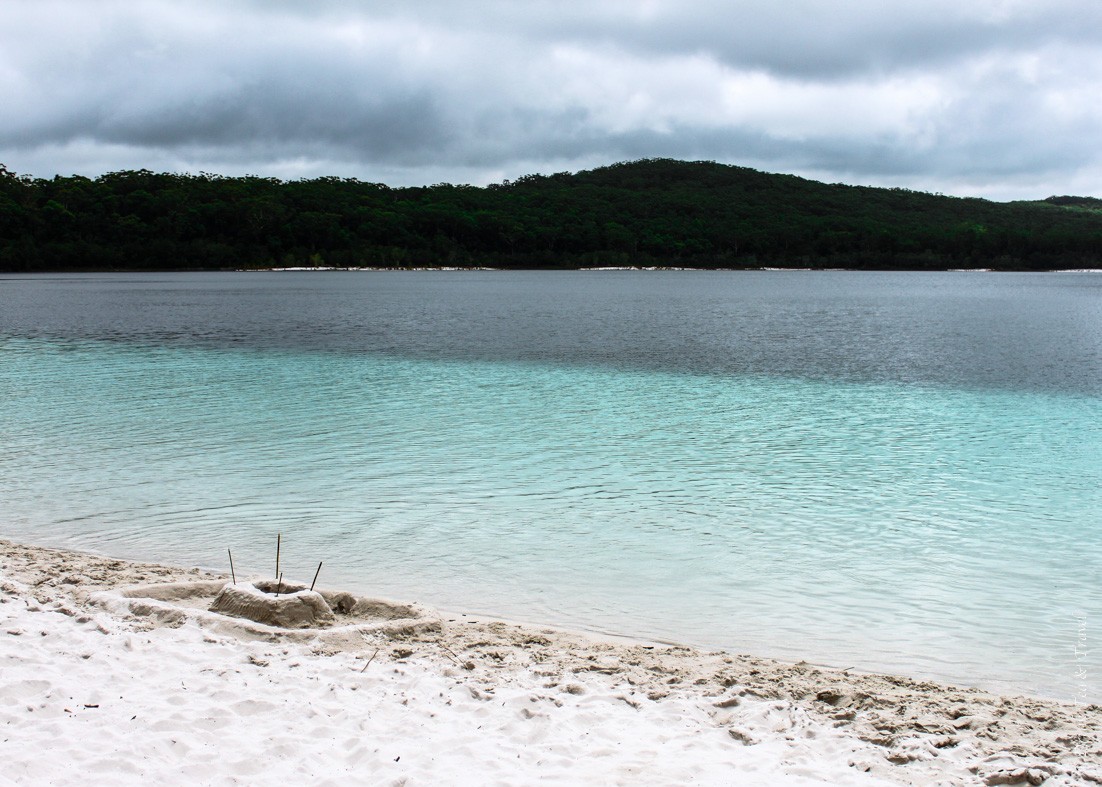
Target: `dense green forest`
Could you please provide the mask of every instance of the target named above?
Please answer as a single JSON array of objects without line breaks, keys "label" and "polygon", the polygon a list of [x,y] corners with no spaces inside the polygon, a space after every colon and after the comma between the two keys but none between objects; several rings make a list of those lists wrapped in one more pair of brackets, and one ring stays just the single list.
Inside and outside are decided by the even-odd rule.
[{"label": "dense green forest", "polygon": [[533,175],[483,188],[443,184],[402,188],[333,177],[285,182],[276,179],[122,171],[91,179],[77,176],[40,179],[16,175],[0,165],[0,269],[9,271],[238,268],[284,266],[485,266],[525,268],[566,268],[613,265],[727,267],[777,266],[932,269],[963,266],[1032,270],[1073,267],[1102,267],[1102,199],[1054,196],[1044,201],[1001,203],[904,190],[834,185],[709,162],[662,160],[628,162],[573,174]]}]

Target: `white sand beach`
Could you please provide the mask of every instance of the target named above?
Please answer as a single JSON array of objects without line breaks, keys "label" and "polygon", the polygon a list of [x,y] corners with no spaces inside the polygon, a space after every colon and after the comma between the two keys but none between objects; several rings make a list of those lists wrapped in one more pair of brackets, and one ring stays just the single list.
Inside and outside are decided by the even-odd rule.
[{"label": "white sand beach", "polygon": [[266,781],[313,784],[503,784],[910,785],[1102,784],[1102,708],[1035,698],[1005,697],[891,676],[867,675],[656,643],[620,641],[446,614],[437,626],[367,630],[349,638],[263,636],[189,611],[170,616],[110,602],[112,587],[222,578],[194,570],[0,542],[0,784],[254,784]]}]

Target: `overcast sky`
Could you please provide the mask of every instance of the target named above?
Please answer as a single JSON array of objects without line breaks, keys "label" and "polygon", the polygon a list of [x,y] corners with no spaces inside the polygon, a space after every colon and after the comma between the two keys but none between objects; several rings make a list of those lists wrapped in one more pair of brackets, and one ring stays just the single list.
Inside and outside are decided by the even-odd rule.
[{"label": "overcast sky", "polygon": [[836,182],[892,186],[997,199],[1039,198],[1054,194],[1102,195],[1102,0],[729,0],[407,0],[366,2],[315,0],[0,0],[0,162],[21,175],[96,174],[123,169],[260,175],[290,178],[336,175],[403,186],[443,182],[484,184],[535,172],[573,171],[643,157],[705,159]]}]

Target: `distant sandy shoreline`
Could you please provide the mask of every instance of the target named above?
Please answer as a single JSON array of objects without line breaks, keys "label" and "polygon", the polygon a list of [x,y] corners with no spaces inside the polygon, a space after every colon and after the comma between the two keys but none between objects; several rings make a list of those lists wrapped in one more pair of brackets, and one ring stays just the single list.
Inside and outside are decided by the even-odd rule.
[{"label": "distant sandy shoreline", "polygon": [[[672,266],[598,266],[569,269],[584,272],[637,271],[677,271],[694,272],[721,271],[736,272],[759,271],[782,272],[898,272],[889,268],[883,271],[858,268],[829,268],[783,267],[723,268]],[[291,266],[293,267],[243,268],[236,272],[328,272],[341,271],[364,272],[402,272],[507,271],[515,269],[475,266],[470,267],[446,266],[376,267],[372,266]],[[1024,271],[1003,271],[993,268],[950,268],[922,272],[981,273],[996,273],[1003,272],[1020,273]],[[1102,269],[1084,268],[1080,269],[1056,269],[1045,271],[1028,271],[1032,273],[1102,273]]]},{"label": "distant sandy shoreline", "polygon": [[363,633],[353,646],[232,634],[189,618],[164,619],[103,606],[101,592],[123,585],[217,579],[208,572],[23,545],[0,540],[0,736],[6,764],[0,783],[75,783],[92,777],[110,783],[248,782],[289,777],[316,783],[524,783],[540,780],[563,784],[1024,784],[1077,785],[1102,782],[1102,708],[1044,699],[1009,697],[886,675],[865,675],[673,645],[636,643],[552,629],[444,615],[443,630]]}]

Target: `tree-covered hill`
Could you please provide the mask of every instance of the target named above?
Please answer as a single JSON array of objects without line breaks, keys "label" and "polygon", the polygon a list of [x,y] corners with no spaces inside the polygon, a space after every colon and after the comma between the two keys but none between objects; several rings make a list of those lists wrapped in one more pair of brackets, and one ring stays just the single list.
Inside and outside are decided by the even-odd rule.
[{"label": "tree-covered hill", "polygon": [[188,269],[307,265],[561,267],[636,265],[723,267],[792,266],[883,268],[988,267],[1025,270],[1102,266],[1102,200],[1063,196],[1042,201],[1001,203],[903,190],[835,185],[719,164],[658,159],[623,163],[575,174],[533,175],[483,188],[449,185],[402,188],[333,177],[285,182],[270,178],[159,174],[144,170],[111,173],[95,179],[75,176],[40,179],[17,176],[0,166],[0,270]]}]

